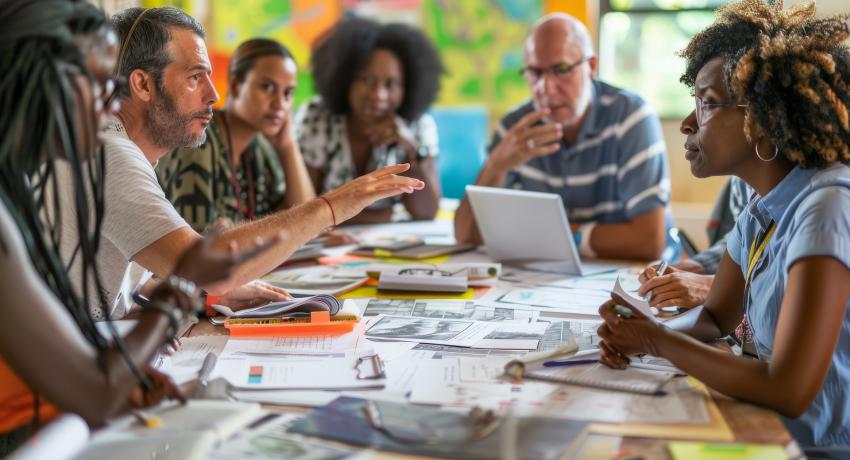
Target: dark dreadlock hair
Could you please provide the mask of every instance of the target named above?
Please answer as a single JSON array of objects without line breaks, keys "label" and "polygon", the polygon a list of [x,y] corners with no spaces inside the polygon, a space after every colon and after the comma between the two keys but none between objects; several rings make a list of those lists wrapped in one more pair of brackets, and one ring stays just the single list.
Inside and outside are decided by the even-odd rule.
[{"label": "dark dreadlock hair", "polygon": [[680,55],[686,59],[686,70],[680,81],[693,89],[698,71],[710,60],[720,58],[724,63],[724,82],[733,97],[741,97],[749,103],[746,113],[745,136],[752,142],[750,127],[754,122],[790,161],[804,168],[821,168],[832,162],[850,163],[850,120],[847,115],[850,104],[850,50],[845,43],[850,35],[847,15],[820,19],[814,17],[815,2],[799,5],[784,12],[782,0],[769,4],[762,0],[742,0],[719,8],[715,22],[694,37]]},{"label": "dark dreadlock hair", "polygon": [[[52,292],[66,307],[84,336],[98,351],[100,368],[106,372],[105,350],[110,347],[109,341],[97,331],[89,304],[99,305],[108,321],[107,303],[97,270],[95,259],[104,209],[102,186],[105,170],[102,147],[95,152],[95,119],[92,113],[81,114],[80,108],[84,99],[79,77],[87,75],[83,54],[75,41],[77,38],[110,31],[104,13],[85,1],[53,0],[5,0],[0,11],[0,68],[8,69],[0,78],[0,198],[17,224],[33,266]],[[66,162],[74,192],[75,212],[65,214],[75,216],[79,242],[75,252],[82,267],[82,293],[75,292],[59,251],[63,216],[59,204],[59,187],[56,171],[58,162]],[[140,381],[149,385],[148,379],[129,360],[122,340],[114,342]],[[89,292],[89,278],[97,291]],[[38,407],[34,424],[38,424]]]}]

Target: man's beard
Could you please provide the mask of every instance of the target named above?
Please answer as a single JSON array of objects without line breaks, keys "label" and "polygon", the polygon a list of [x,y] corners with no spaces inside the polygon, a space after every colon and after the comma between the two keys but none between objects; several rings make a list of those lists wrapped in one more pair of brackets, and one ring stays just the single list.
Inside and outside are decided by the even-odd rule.
[{"label": "man's beard", "polygon": [[158,88],[158,94],[147,113],[146,121],[147,127],[153,142],[157,147],[171,149],[186,147],[194,148],[203,145],[206,140],[206,130],[197,135],[191,134],[189,126],[195,117],[205,116],[213,114],[211,108],[186,114],[181,113],[177,110],[173,98],[162,88]]}]

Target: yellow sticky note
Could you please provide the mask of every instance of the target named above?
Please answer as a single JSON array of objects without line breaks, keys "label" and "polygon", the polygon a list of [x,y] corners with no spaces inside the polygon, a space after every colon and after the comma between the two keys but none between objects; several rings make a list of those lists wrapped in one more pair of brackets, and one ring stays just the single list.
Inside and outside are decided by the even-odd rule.
[{"label": "yellow sticky note", "polygon": [[721,443],[677,442],[670,442],[668,447],[674,460],[784,460],[788,458],[782,446],[774,445],[765,445]]},{"label": "yellow sticky note", "polygon": [[385,263],[406,264],[410,264],[414,263],[419,264],[440,264],[448,262],[450,260],[450,256],[446,255],[422,259],[414,259],[406,258],[390,257],[390,253],[386,251],[389,255],[378,255],[376,251],[383,251],[375,249],[375,256],[381,258],[380,262]]},{"label": "yellow sticky note", "polygon": [[455,216],[455,211],[453,210],[440,209],[437,213],[434,220],[439,221],[453,221]]},{"label": "yellow sticky note", "polygon": [[391,251],[383,249],[374,249],[372,254],[376,257],[392,257],[393,253]]}]

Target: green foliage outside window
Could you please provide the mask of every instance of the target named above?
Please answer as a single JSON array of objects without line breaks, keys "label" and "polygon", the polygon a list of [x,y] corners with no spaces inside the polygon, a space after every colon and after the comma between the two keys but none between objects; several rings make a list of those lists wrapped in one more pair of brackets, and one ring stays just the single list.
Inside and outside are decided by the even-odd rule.
[{"label": "green foliage outside window", "polygon": [[684,61],[675,54],[684,48],[692,36],[709,25],[714,19],[713,9],[726,0],[608,0],[600,25],[600,76],[602,80],[640,94],[664,118],[681,118],[693,109],[693,99],[687,88],[678,81],[684,69]]}]

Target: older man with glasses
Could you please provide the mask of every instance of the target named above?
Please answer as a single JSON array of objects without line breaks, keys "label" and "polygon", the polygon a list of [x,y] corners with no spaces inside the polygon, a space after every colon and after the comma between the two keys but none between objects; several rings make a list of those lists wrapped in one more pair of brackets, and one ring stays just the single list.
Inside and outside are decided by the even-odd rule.
[{"label": "older man with glasses", "polygon": [[[572,16],[556,13],[541,17],[525,40],[525,65],[521,70],[532,92],[532,97],[502,118],[489,148],[489,156],[477,180],[476,185],[514,188],[559,194],[562,198],[581,254],[586,257],[638,259],[676,258],[676,246],[669,236],[671,220],[668,208],[670,185],[665,145],[659,120],[651,108],[638,96],[594,79],[598,64],[587,28]],[[456,215],[455,230],[458,241],[480,243],[481,239],[468,200],[464,199]]]}]

